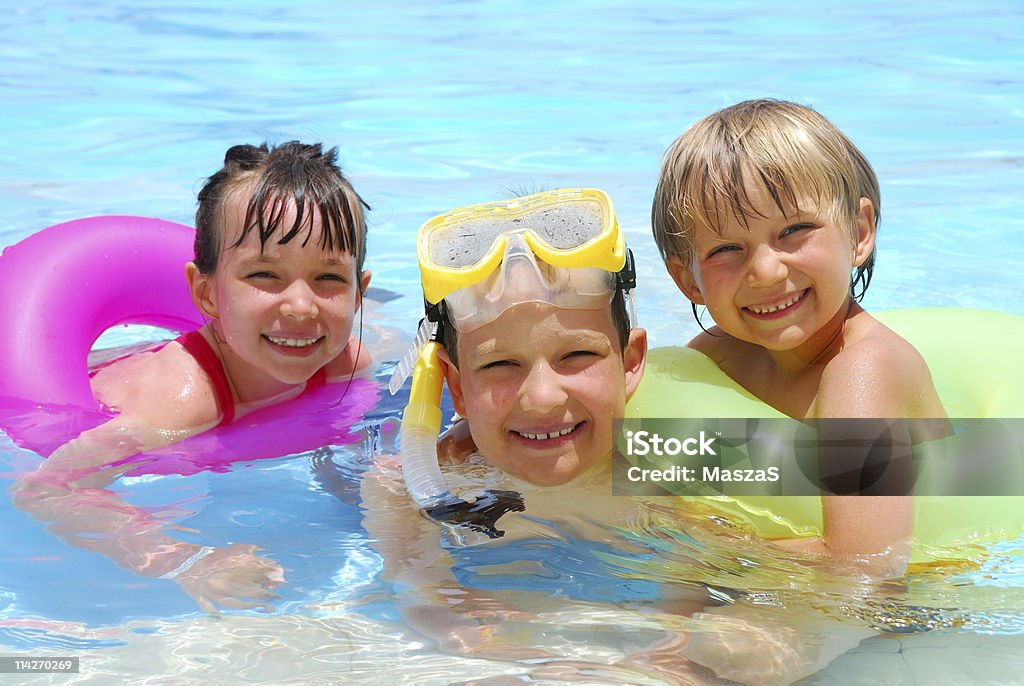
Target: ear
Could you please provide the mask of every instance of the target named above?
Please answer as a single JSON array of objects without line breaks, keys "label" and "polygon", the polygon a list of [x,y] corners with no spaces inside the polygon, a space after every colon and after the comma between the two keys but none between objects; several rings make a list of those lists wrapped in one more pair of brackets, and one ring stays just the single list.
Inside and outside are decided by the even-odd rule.
[{"label": "ear", "polygon": [[674,256],[669,258],[666,264],[668,270],[673,280],[682,293],[693,303],[701,305],[705,304],[699,285],[689,266],[684,264],[680,258]]},{"label": "ear", "polygon": [[625,374],[625,380],[626,400],[628,401],[637,389],[641,380],[645,369],[647,349],[647,333],[645,329],[635,328],[630,331],[629,339],[623,354],[623,363]]},{"label": "ear", "polygon": [[459,371],[451,360],[446,350],[442,348],[438,350],[438,359],[448,387],[456,412],[463,417],[467,417],[466,411],[465,398],[461,384],[461,376]]},{"label": "ear", "polygon": [[188,262],[185,266],[185,275],[191,299],[196,308],[206,316],[212,319],[218,319],[218,309],[213,295],[209,286],[209,276],[201,273],[194,262]]},{"label": "ear", "polygon": [[356,311],[362,306],[368,286],[371,280],[372,272],[369,270],[360,271],[358,282],[359,282],[359,290],[356,296]]},{"label": "ear", "polygon": [[875,210],[872,203],[868,198],[862,197],[860,203],[855,225],[856,232],[855,237],[856,242],[854,246],[854,266],[861,266],[874,251],[877,228],[875,221]]}]

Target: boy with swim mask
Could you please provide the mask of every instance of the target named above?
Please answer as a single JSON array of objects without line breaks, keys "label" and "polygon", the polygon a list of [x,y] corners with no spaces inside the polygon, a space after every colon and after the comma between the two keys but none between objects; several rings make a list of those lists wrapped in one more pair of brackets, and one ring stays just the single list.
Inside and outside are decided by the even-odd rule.
[{"label": "boy with swim mask", "polygon": [[[503,619],[532,616],[539,608],[458,580],[462,546],[449,553],[437,541],[445,533],[459,543],[480,543],[501,537],[509,552],[531,544],[531,522],[577,516],[603,496],[609,501],[591,512],[617,520],[628,499],[609,497],[613,423],[641,378],[646,354],[646,332],[631,327],[627,305],[634,282],[632,266],[608,196],[598,190],[566,189],[462,208],[427,221],[419,233],[418,249],[427,313],[418,341],[425,341],[416,359],[410,400],[403,417],[400,451],[406,490],[383,460],[379,471],[363,478],[364,525],[385,561],[385,577],[408,593],[398,602],[407,623],[451,651],[484,655],[552,658],[553,652],[502,638],[493,632]],[[478,452],[469,464],[440,471],[435,447],[441,422],[439,403],[444,381]],[[444,527],[412,515],[405,490],[423,511]],[[400,387],[411,357],[398,366],[392,387]],[[492,490],[473,500],[487,486],[513,487],[520,491]],[[524,509],[530,518],[500,517],[507,512]],[[556,605],[537,595],[547,609]],[[579,524],[591,528],[586,515]]]},{"label": "boy with swim mask", "polygon": [[[626,306],[636,277],[608,196],[598,190],[570,189],[536,194],[506,202],[485,203],[447,213],[427,222],[420,231],[418,250],[428,315],[418,339],[428,339],[417,361],[410,401],[403,419],[403,466],[412,496],[428,513],[440,503],[455,504],[438,470],[434,443],[440,426],[439,404],[442,377],[447,380],[455,408],[464,418],[480,453],[501,470],[538,486],[564,485],[586,474],[604,473],[610,463],[613,417],[621,417],[625,402],[639,384],[646,354],[646,332],[631,328]],[[409,369],[407,364],[398,367],[396,378]]]},{"label": "boy with swim mask", "polygon": [[[631,266],[624,262],[620,274],[597,267],[557,267],[538,259],[521,232],[502,235],[505,243],[502,265],[481,283],[445,297],[445,349],[439,357],[456,410],[466,419],[477,448],[496,467],[527,482],[542,486],[558,486],[588,474],[606,473],[612,440],[612,418],[622,416],[625,403],[641,379],[646,350],[646,333],[631,327],[623,287],[632,286]],[[559,197],[558,217],[553,209],[533,210],[550,233],[545,239],[558,246],[569,246],[596,231],[604,210],[600,201],[581,200],[573,204]],[[615,268],[620,252],[615,245],[611,251],[616,259],[607,266]],[[565,211],[574,204],[582,206],[577,215]],[[567,251],[581,249],[577,246],[555,248]],[[529,214],[520,221],[531,222]]]}]

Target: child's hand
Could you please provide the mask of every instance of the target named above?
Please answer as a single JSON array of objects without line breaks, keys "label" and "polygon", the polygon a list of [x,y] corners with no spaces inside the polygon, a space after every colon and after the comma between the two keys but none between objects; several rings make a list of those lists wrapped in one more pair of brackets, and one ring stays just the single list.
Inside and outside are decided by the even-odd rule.
[{"label": "child's hand", "polygon": [[680,652],[684,656],[711,669],[720,677],[741,683],[760,686],[785,686],[822,669],[837,656],[858,645],[862,639],[875,635],[873,631],[861,625],[846,623],[814,613],[803,615],[780,612],[781,608],[731,605],[713,608],[693,615],[693,627]]},{"label": "child's hand", "polygon": [[710,671],[677,655],[642,653],[612,665],[598,665],[592,662],[580,661],[569,659],[546,662],[529,673],[530,677],[539,681],[594,683],[595,676],[599,675],[615,683],[650,683],[653,678],[660,677],[664,679],[658,683],[669,683],[675,686],[714,686],[724,683]]},{"label": "child's hand", "polygon": [[443,465],[454,465],[464,463],[475,450],[476,446],[470,433],[468,421],[460,418],[453,426],[442,434],[437,443],[438,462]]},{"label": "child's hand", "polygon": [[255,554],[257,546],[245,544],[234,544],[217,550],[195,563],[193,567],[182,573],[175,580],[184,591],[197,602],[201,609],[215,615],[219,614],[218,605],[227,609],[258,609],[265,612],[273,611],[273,606],[266,602],[279,597],[271,590],[285,581],[283,569],[277,562]]},{"label": "child's hand", "polygon": [[[511,622],[525,622],[535,619],[533,615],[505,608],[499,603],[493,603],[490,610],[475,609],[469,612],[443,605],[421,604],[408,606],[402,609],[403,617],[409,626],[434,640],[442,650],[450,653],[496,659],[518,660],[523,659],[545,660],[558,659],[559,656],[546,650],[528,645],[523,645],[499,635],[502,627]],[[481,598],[474,598],[471,603]]]},{"label": "child's hand", "polygon": [[806,664],[814,661],[800,651],[805,648],[795,630],[778,624],[758,624],[739,616],[725,616],[732,608],[718,608],[712,613],[696,613],[692,618],[700,622],[700,627],[689,635],[681,654],[714,670],[717,675],[744,684],[789,684],[796,680]]}]

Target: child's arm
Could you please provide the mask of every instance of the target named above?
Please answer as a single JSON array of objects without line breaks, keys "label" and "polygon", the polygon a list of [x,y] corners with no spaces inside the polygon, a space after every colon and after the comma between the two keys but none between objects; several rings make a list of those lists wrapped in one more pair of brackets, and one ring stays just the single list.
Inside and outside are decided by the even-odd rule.
[{"label": "child's arm", "polygon": [[[876,327],[871,335],[849,346],[829,361],[821,377],[818,393],[811,407],[810,418],[899,418],[904,419],[945,417],[925,362],[912,346],[875,321]],[[911,496],[825,496],[823,500],[824,535],[822,540],[808,539],[779,542],[785,548],[821,553],[841,561],[847,561],[867,573],[878,576],[900,575],[906,567],[913,528],[913,500]],[[909,450],[916,437],[910,434],[910,422],[892,422],[889,426],[891,443]],[[820,459],[827,462],[830,456],[824,451]]]},{"label": "child's arm", "polygon": [[[254,546],[236,545],[210,550],[165,535],[165,526],[147,510],[125,502],[117,493],[106,488],[135,464],[116,469],[107,467],[120,459],[183,439],[212,426],[217,421],[217,407],[208,384],[196,377],[170,374],[146,367],[133,371],[134,386],[125,388],[122,397],[132,404],[130,410],[64,444],[33,471],[20,476],[12,489],[14,505],[41,522],[68,544],[97,552],[141,576],[158,577],[178,569],[180,573],[171,577],[204,609],[214,613],[216,603],[229,608],[251,608],[263,606],[271,596],[268,589],[283,581],[283,570],[276,562],[256,555]],[[145,402],[131,403],[135,394]]]},{"label": "child's arm", "polygon": [[710,668],[720,677],[743,684],[762,686],[785,686],[821,670],[837,657],[854,648],[864,639],[877,634],[862,624],[842,621],[799,606],[775,607],[743,604],[716,607],[695,614],[679,635],[685,638],[678,653],[696,663]]},{"label": "child's arm", "polygon": [[94,468],[115,462],[125,457],[180,441],[215,426],[222,417],[211,380],[194,357],[173,340],[155,352],[142,352],[118,360],[99,370],[91,380],[93,394],[106,406],[118,411],[118,415],[106,423],[83,433],[59,448],[40,466],[40,470]]},{"label": "child's arm", "polygon": [[120,470],[63,469],[46,461],[40,469],[20,476],[13,489],[13,504],[34,518],[48,525],[48,529],[68,544],[104,555],[119,565],[141,576],[158,577],[168,574],[204,610],[215,614],[217,605],[232,609],[269,608],[267,602],[274,597],[269,589],[285,581],[280,564],[256,554],[255,546],[237,544],[214,549],[178,540],[164,533],[167,525],[148,510],[126,503],[114,490],[98,487],[94,484],[113,480]]},{"label": "child's arm", "polygon": [[486,593],[465,587],[457,581],[452,570],[452,560],[441,548],[439,540],[443,533],[441,526],[419,513],[404,489],[398,467],[393,457],[378,457],[376,467],[365,474],[360,483],[364,514],[363,526],[383,561],[382,577],[399,590],[398,606],[407,624],[438,643],[442,649],[456,653],[498,658],[520,658],[553,659],[556,655],[506,640],[499,635],[502,622],[528,617],[506,606]]},{"label": "child's arm", "polygon": [[822,555],[836,561],[845,573],[864,574],[879,578],[899,577],[905,569],[908,559],[913,520],[913,498],[909,496],[880,497],[876,496],[824,496],[822,500],[824,527],[824,538],[806,538],[775,540],[771,543],[787,550]]}]

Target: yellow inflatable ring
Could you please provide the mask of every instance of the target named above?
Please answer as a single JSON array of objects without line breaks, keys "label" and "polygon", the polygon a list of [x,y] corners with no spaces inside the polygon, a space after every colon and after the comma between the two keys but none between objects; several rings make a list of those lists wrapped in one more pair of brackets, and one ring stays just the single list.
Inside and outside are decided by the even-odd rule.
[{"label": "yellow inflatable ring", "polygon": [[[937,308],[897,310],[877,314],[877,318],[913,344],[927,361],[938,392],[950,417],[973,418],[1024,418],[1024,358],[1019,351],[1020,340],[1024,340],[1024,317],[982,310]],[[626,418],[706,417],[711,418],[772,418],[784,416],[736,384],[703,354],[683,346],[651,349],[642,383],[627,406]],[[912,562],[969,558],[993,541],[1017,538],[1024,530],[1024,496],[919,496],[915,498],[914,547]],[[795,496],[723,497],[701,498],[732,521],[750,527],[754,533],[768,539],[820,536],[823,530],[820,497]]]}]

